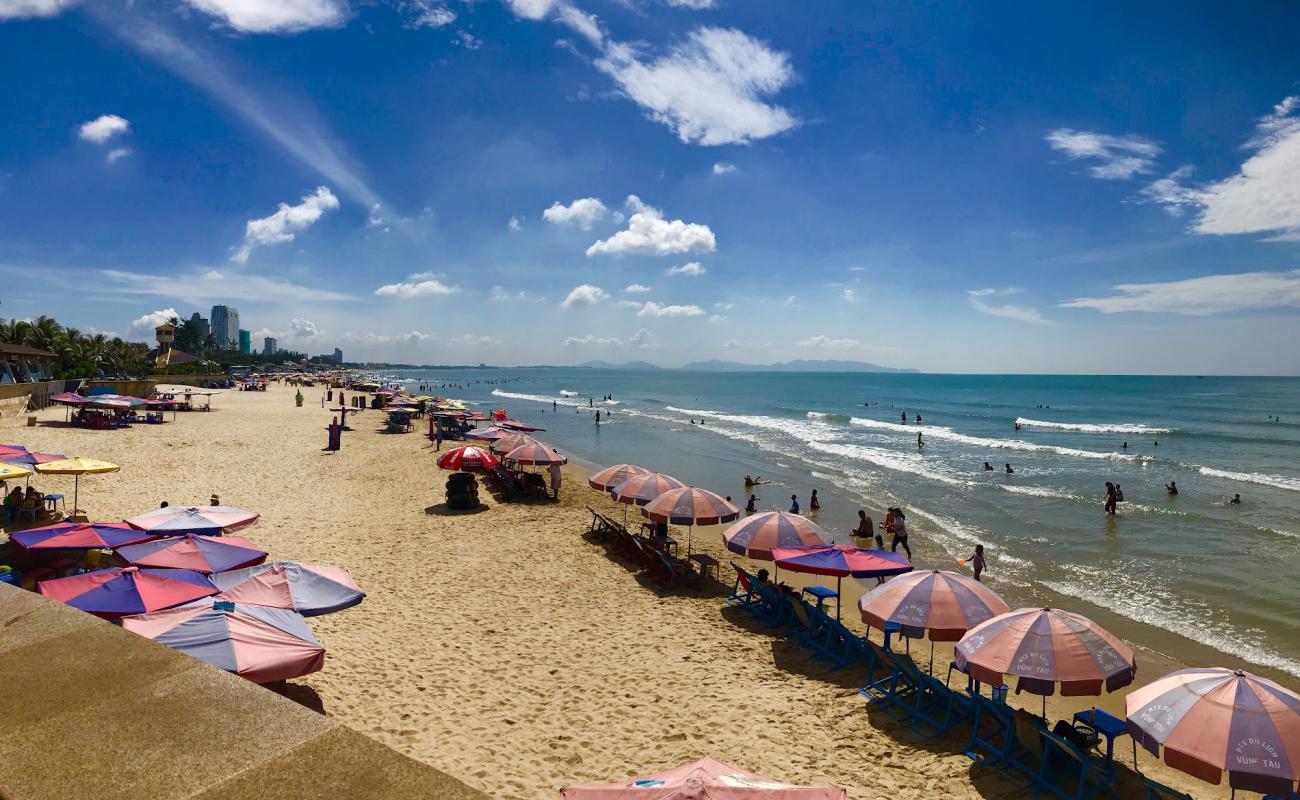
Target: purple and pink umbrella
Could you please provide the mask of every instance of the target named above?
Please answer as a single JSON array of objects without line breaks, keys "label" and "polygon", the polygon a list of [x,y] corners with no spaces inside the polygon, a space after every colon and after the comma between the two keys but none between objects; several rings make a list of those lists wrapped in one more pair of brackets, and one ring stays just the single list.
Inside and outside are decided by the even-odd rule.
[{"label": "purple and pink umbrella", "polygon": [[256,513],[232,506],[201,506],[197,507],[169,507],[157,509],[125,520],[133,527],[159,535],[180,535],[188,533],[215,536],[244,529],[256,523],[261,516]]},{"label": "purple and pink umbrella", "polygon": [[1295,785],[1300,765],[1300,696],[1272,681],[1246,672],[1217,668],[1195,668],[1176,671],[1126,696],[1127,727],[1134,740],[1158,757],[1163,746],[1165,764],[1217,786],[1226,770],[1232,788],[1289,795]]},{"label": "purple and pink umbrella", "polygon": [[824,530],[807,518],[789,512],[776,511],[757,514],[737,521],[723,533],[724,542],[728,550],[743,556],[760,560],[773,560],[772,551],[777,548],[822,547],[831,544],[831,538]]},{"label": "purple and pink umbrella", "polygon": [[259,684],[291,679],[319,671],[323,667],[325,650],[313,636],[301,615],[284,609],[238,604],[229,601],[206,598],[184,606],[123,618],[121,627]]},{"label": "purple and pink umbrella", "polygon": [[1021,608],[990,619],[969,630],[956,646],[956,664],[974,679],[993,686],[1003,686],[1006,674],[1018,677],[1017,690],[1045,696],[1053,694],[1058,682],[1062,696],[1100,695],[1103,690],[1114,691],[1132,682],[1137,671],[1133,650],[1121,640],[1084,616],[1056,609]]},{"label": "purple and pink umbrella", "polygon": [[64,455],[37,452],[17,445],[0,445],[0,462],[28,466],[64,460],[68,457]]},{"label": "purple and pink umbrella", "polygon": [[221,592],[221,599],[242,603],[294,610],[306,616],[315,616],[345,609],[360,603],[365,596],[345,568],[280,561],[212,575],[211,579]]},{"label": "purple and pink umbrella", "polygon": [[234,536],[212,537],[188,533],[180,537],[170,537],[117,548],[117,556],[130,565],[143,567],[187,569],[202,573],[222,572],[260,564],[268,555],[246,539]]},{"label": "purple and pink umbrella", "polygon": [[[901,555],[891,551],[860,548],[838,544],[820,546],[783,548],[775,548],[772,552],[772,559],[778,567],[802,573],[835,576],[837,580],[837,598],[840,594],[840,586],[843,577],[850,576],[858,578],[881,578],[911,571],[913,567],[909,561]],[[837,620],[841,612],[837,603]]]},{"label": "purple and pink umbrella", "polygon": [[89,404],[91,402],[90,398],[71,392],[64,392],[50,396],[50,402],[72,406],[80,406]]},{"label": "purple and pink umbrella", "polygon": [[218,590],[203,574],[189,570],[161,569],[142,569],[135,566],[100,570],[38,583],[38,592],[99,617],[111,620],[125,616],[165,609],[215,594]]},{"label": "purple and pink umbrella", "polygon": [[154,538],[151,534],[132,528],[124,523],[83,523],[63,522],[52,525],[11,533],[10,539],[26,550],[85,550],[113,548],[147,541]]}]

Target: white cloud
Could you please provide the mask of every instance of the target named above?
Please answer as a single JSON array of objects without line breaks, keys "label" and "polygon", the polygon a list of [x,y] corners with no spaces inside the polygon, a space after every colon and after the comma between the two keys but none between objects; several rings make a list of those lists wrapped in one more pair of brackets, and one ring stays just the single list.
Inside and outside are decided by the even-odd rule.
[{"label": "white cloud", "polygon": [[107,153],[105,159],[106,163],[112,164],[120,159],[130,155],[133,151],[129,148],[114,148]]},{"label": "white cloud", "polygon": [[646,205],[635,195],[629,195],[626,206],[633,212],[628,220],[628,228],[590,246],[586,252],[587,256],[602,254],[620,255],[625,253],[661,256],[689,252],[714,252],[716,248],[716,239],[710,228],[706,225],[675,220],[667,221],[659,210]]},{"label": "white cloud", "polygon": [[630,45],[610,42],[594,65],[611,77],[627,97],[642,107],[650,118],[672,128],[682,142],[706,145],[737,144],[770,137],[795,127],[799,121],[784,108],[764,101],[784,89],[795,77],[786,53],[774,50],[738,30],[702,26],[660,58],[648,62]]},{"label": "white cloud", "polygon": [[517,301],[521,302],[530,300],[539,301],[545,298],[531,298],[523,289],[513,294],[506,290],[503,286],[498,285],[492,287],[488,299],[492,301]]},{"label": "white cloud", "polygon": [[351,300],[352,296],[342,293],[309,287],[262,275],[242,273],[228,276],[214,269],[186,274],[177,273],[157,274],[140,273],[118,270],[103,270],[99,273],[110,281],[105,291],[125,294],[146,295],[174,298],[197,305],[212,300],[227,301],[276,302],[280,301],[292,303]]},{"label": "white cloud", "polygon": [[840,298],[841,300],[850,304],[856,304],[858,298],[854,289],[849,287],[844,287],[840,293]]},{"label": "white cloud", "polygon": [[690,262],[682,265],[672,267],[666,270],[666,274],[670,276],[678,275],[689,276],[699,276],[704,274],[708,271],[698,262]]},{"label": "white cloud", "polygon": [[461,289],[443,283],[438,277],[431,273],[419,273],[408,276],[407,281],[384,285],[374,291],[375,296],[389,296],[407,299],[425,296],[443,296],[457,293]]},{"label": "white cloud", "polygon": [[339,201],[327,187],[321,185],[312,193],[304,196],[296,207],[281,202],[276,212],[264,218],[247,221],[244,241],[231,258],[240,263],[245,263],[254,247],[293,241],[296,234],[314,224],[325,212],[339,207]]},{"label": "white cloud", "polygon": [[564,346],[585,346],[589,345],[604,346],[622,346],[624,343],[622,339],[615,337],[598,337],[592,334],[588,334],[581,337],[568,337],[562,341]]},{"label": "white cloud", "polygon": [[728,302],[715,302],[713,305],[714,308],[724,311],[729,311],[734,307],[734,303]]},{"label": "white cloud", "polygon": [[246,33],[294,33],[312,29],[340,27],[348,20],[349,12],[346,0],[184,0],[193,8],[217,18],[236,30]]},{"label": "white cloud", "polygon": [[967,292],[968,300],[976,310],[984,314],[1035,324],[1050,324],[1049,320],[1043,317],[1040,310],[1030,307],[1006,303],[994,303],[990,299],[1019,293],[1019,289],[998,289],[986,288]]},{"label": "white cloud", "polygon": [[409,29],[428,28],[441,28],[454,22],[457,18],[456,14],[448,8],[439,0],[407,0],[401,4],[403,12],[407,15],[403,26]]},{"label": "white cloud", "polygon": [[716,0],[665,0],[669,6],[685,8],[695,10],[702,10],[716,8]]},{"label": "white cloud", "polygon": [[589,197],[576,199],[567,206],[557,202],[543,211],[543,217],[546,221],[559,225],[573,225],[588,231],[597,222],[604,218],[608,212],[607,207],[598,198]]},{"label": "white cloud", "polygon": [[522,219],[516,216],[512,216],[508,222],[508,229],[512,232],[518,232],[522,230]]},{"label": "white cloud", "polygon": [[468,50],[476,50],[480,49],[483,43],[482,39],[474,36],[465,30],[461,29],[456,31],[457,38],[453,43],[463,47]]},{"label": "white cloud", "polygon": [[128,337],[144,336],[152,341],[155,328],[173,318],[180,318],[175,308],[169,307],[148,313],[132,321],[128,331]]},{"label": "white cloud", "polygon": [[469,347],[485,347],[499,345],[502,340],[486,335],[482,335],[464,334],[447,340],[450,344]]},{"label": "white cloud", "polygon": [[582,11],[569,3],[560,3],[557,8],[557,16],[560,21],[581,35],[594,45],[599,46],[603,44],[604,35],[595,16]]},{"label": "white cloud", "polygon": [[1291,96],[1276,105],[1271,113],[1258,120],[1255,133],[1245,146],[1252,154],[1232,177],[1197,188],[1184,184],[1191,171],[1185,167],[1145,188],[1142,195],[1174,214],[1188,207],[1200,210],[1190,229],[1194,233],[1217,235],[1273,233],[1267,241],[1300,241],[1300,113],[1300,96]]},{"label": "white cloud", "polygon": [[662,317],[699,316],[705,313],[703,309],[696,305],[664,305],[651,301],[643,303],[628,300],[620,301],[620,305],[631,308],[638,308],[637,317]]},{"label": "white cloud", "polygon": [[599,287],[588,284],[583,284],[574,288],[561,303],[561,307],[568,309],[583,306],[593,305],[607,299],[610,295]]},{"label": "white cloud", "polygon": [[816,335],[800,341],[796,344],[800,347],[819,349],[827,349],[840,350],[857,348],[861,346],[857,340],[849,338],[834,338],[823,335]]},{"label": "white cloud", "polygon": [[629,338],[627,343],[631,346],[641,348],[653,347],[656,342],[655,338],[649,331],[644,328],[640,328]]},{"label": "white cloud", "polygon": [[290,326],[289,337],[300,340],[308,340],[317,338],[323,335],[323,331],[313,322],[309,320],[297,318],[293,318],[290,322]]},{"label": "white cloud", "polygon": [[1099,298],[1079,298],[1060,304],[1065,307],[1090,308],[1108,314],[1127,312],[1167,313],[1190,316],[1203,316],[1219,313],[1276,308],[1300,308],[1300,269],[1284,272],[1260,272],[1214,275],[1168,282],[1116,285],[1112,296]]},{"label": "white cloud", "polygon": [[0,20],[45,17],[53,17],[75,4],[76,0],[0,0]]},{"label": "white cloud", "polygon": [[1089,170],[1095,178],[1110,180],[1128,179],[1139,173],[1149,172],[1161,149],[1157,144],[1141,137],[1133,136],[1118,136],[1061,128],[1048,133],[1045,138],[1049,145],[1074,160],[1082,159],[1093,162]]},{"label": "white cloud", "polygon": [[640,284],[634,283],[625,287],[623,291],[628,294],[645,293],[651,291],[650,287]]},{"label": "white cloud", "polygon": [[737,167],[733,164],[725,162],[718,162],[713,164],[712,169],[712,173],[717,176],[733,173],[737,171]]},{"label": "white cloud", "polygon": [[546,17],[556,4],[556,0],[506,0],[507,4],[517,16],[532,20],[540,20]]},{"label": "white cloud", "polygon": [[79,126],[79,136],[82,140],[99,144],[103,144],[113,137],[119,135],[124,134],[130,130],[130,125],[129,121],[115,114],[105,114],[93,120],[86,122]]},{"label": "white cloud", "polygon": [[723,322],[728,318],[726,316],[718,314],[713,314],[708,318],[707,322],[713,324],[717,324]]}]

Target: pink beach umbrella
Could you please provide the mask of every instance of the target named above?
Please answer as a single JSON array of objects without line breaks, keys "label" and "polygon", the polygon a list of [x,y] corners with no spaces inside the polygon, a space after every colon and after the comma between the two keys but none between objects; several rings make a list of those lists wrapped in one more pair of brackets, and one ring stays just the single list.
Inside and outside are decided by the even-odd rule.
[{"label": "pink beach umbrella", "polygon": [[1177,671],[1131,693],[1125,698],[1128,729],[1134,740],[1158,757],[1163,746],[1165,764],[1217,786],[1226,770],[1233,791],[1239,788],[1262,793],[1290,794],[1300,773],[1300,696],[1272,681],[1246,672],[1219,668],[1194,668]]},{"label": "pink beach umbrella", "polygon": [[262,563],[268,555],[248,540],[235,536],[212,537],[188,533],[179,537],[171,537],[118,547],[115,552],[119,559],[130,565],[145,567],[188,569],[207,574],[237,569]]},{"label": "pink beach umbrella", "polygon": [[170,506],[153,510],[125,520],[132,527],[162,536],[174,536],[189,533],[204,535],[219,535],[245,529],[255,524],[260,518],[260,514],[231,506],[198,506],[186,507]]},{"label": "pink beach umbrella", "polygon": [[995,686],[1004,685],[1004,675],[1018,678],[1017,690],[1045,696],[1053,694],[1058,682],[1062,696],[1100,695],[1103,690],[1114,691],[1132,682],[1136,672],[1136,662],[1133,650],[1117,637],[1082,615],[1051,608],[1023,608],[999,615],[976,626],[966,633],[956,647],[956,664],[974,679]]},{"label": "pink beach umbrella", "polygon": [[887,622],[901,625],[902,634],[911,638],[919,638],[927,632],[931,641],[958,641],[972,628],[1010,610],[1008,604],[981,582],[954,572],[931,570],[903,575],[875,588],[859,600],[859,607],[863,623],[883,631]]},{"label": "pink beach umbrella", "polygon": [[602,470],[589,477],[588,482],[590,487],[598,491],[607,492],[616,486],[635,476],[649,474],[649,470],[633,464],[619,464]]},{"label": "pink beach umbrella", "polygon": [[497,457],[487,450],[474,446],[463,446],[445,452],[437,459],[437,464],[440,468],[451,471],[486,471],[495,469],[500,463]]},{"label": "pink beach umbrella", "polygon": [[561,800],[709,800],[846,800],[846,790],[836,787],[799,786],[777,782],[711,758],[705,758],[659,773],[612,783],[567,786],[560,790]]},{"label": "pink beach umbrella", "polygon": [[836,576],[837,580],[837,620],[840,614],[838,598],[841,594],[840,582],[845,575],[860,578],[881,578],[911,571],[913,567],[905,557],[892,551],[859,548],[840,544],[806,547],[777,548],[772,551],[773,563],[790,571],[810,574]]},{"label": "pink beach umbrella", "polygon": [[711,525],[734,521],[739,515],[739,510],[724,498],[710,491],[694,487],[680,487],[663,493],[642,507],[641,514],[655,522],[688,525],[688,540],[687,555],[691,553],[691,537],[694,524]]},{"label": "pink beach umbrella", "polygon": [[219,599],[240,603],[290,609],[309,617],[339,611],[359,604],[365,596],[346,569],[337,567],[282,561],[213,574],[211,580],[221,592]]},{"label": "pink beach umbrella", "polygon": [[503,455],[518,447],[528,442],[532,441],[531,437],[518,433],[507,433],[497,438],[496,438],[490,446],[491,451],[499,455]]},{"label": "pink beach umbrella", "polygon": [[184,606],[123,618],[121,627],[259,684],[296,678],[319,671],[323,667],[325,650],[311,634],[301,614],[284,609],[240,604],[214,598],[206,598]]},{"label": "pink beach umbrella", "polygon": [[825,546],[831,543],[831,537],[819,526],[805,517],[785,511],[775,511],[762,513],[747,517],[736,522],[723,532],[723,540],[728,550],[749,558],[768,561],[773,560],[772,551],[776,548],[811,547]]},{"label": "pink beach umbrella", "polygon": [[506,460],[525,465],[546,465],[567,463],[567,459],[550,447],[536,440],[531,440],[507,452],[504,457]]},{"label": "pink beach umbrella", "polygon": [[611,496],[617,502],[642,506],[671,490],[682,488],[686,486],[682,481],[661,473],[647,473],[632,476],[622,483],[616,485],[610,489]]},{"label": "pink beach umbrella", "polygon": [[175,606],[215,594],[218,590],[205,575],[190,570],[125,567],[99,570],[37,583],[39,593],[105,619],[112,620],[127,615],[145,613]]}]

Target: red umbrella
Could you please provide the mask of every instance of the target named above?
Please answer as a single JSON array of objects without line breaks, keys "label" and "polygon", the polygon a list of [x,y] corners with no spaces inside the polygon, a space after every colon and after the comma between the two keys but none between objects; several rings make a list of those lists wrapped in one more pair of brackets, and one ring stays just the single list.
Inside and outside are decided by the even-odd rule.
[{"label": "red umbrella", "polygon": [[724,498],[712,492],[694,487],[680,487],[663,493],[642,507],[641,514],[656,522],[688,525],[688,556],[691,549],[691,538],[694,524],[709,525],[732,521],[739,516],[739,510]]},{"label": "red umbrella", "polygon": [[591,487],[599,491],[609,491],[616,486],[635,476],[649,474],[649,470],[630,464],[621,464],[604,469],[589,477],[588,482]]},{"label": "red umbrella", "polygon": [[546,465],[567,463],[567,459],[548,446],[535,440],[531,440],[505,453],[504,459],[520,464],[531,465]]},{"label": "red umbrella", "polygon": [[453,471],[484,471],[496,469],[500,464],[499,459],[490,452],[475,446],[463,446],[445,452],[437,459],[437,465],[443,469]]}]

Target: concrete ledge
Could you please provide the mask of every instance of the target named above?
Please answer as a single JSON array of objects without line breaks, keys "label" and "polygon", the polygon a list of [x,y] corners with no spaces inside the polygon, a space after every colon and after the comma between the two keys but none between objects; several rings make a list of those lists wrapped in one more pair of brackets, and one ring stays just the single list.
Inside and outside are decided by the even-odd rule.
[{"label": "concrete ledge", "polygon": [[0,583],[0,676],[4,676],[6,701],[0,705],[0,794],[7,800],[69,798],[176,799],[345,797],[350,798],[412,797],[480,800],[487,795],[281,696],[60,603]]}]

